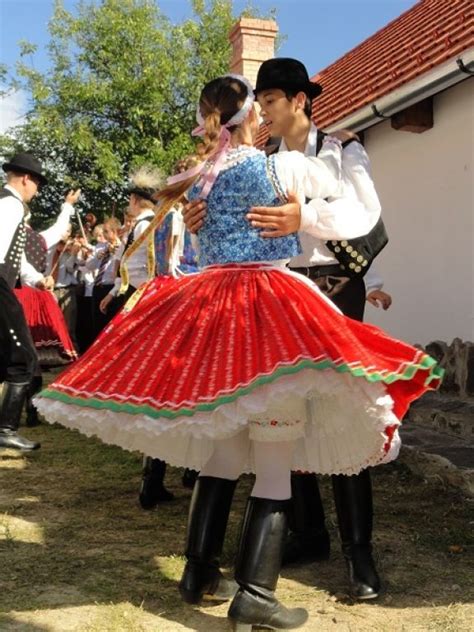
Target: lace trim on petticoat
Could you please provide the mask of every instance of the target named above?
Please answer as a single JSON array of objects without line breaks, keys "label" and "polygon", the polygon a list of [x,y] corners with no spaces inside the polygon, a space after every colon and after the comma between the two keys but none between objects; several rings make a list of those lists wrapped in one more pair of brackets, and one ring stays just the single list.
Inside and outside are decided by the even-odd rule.
[{"label": "lace trim on petticoat", "polygon": [[[277,380],[212,411],[173,419],[153,419],[143,414],[133,414],[102,409],[90,408],[39,397],[34,402],[49,422],[58,422],[69,428],[77,429],[89,436],[97,436],[105,442],[166,460],[169,464],[201,469],[212,453],[214,441],[232,436],[248,425],[251,438],[262,440],[295,440],[295,450],[292,468],[324,474],[354,474],[369,466],[373,466],[397,457],[399,446],[397,429],[399,422],[392,412],[393,401],[386,393],[383,385],[353,378],[350,374],[338,374],[331,370],[318,371],[306,369],[294,375],[285,375]],[[245,471],[253,471],[253,457],[250,449]],[[277,420],[278,425],[259,425],[259,419]],[[296,411],[300,412],[300,424],[295,424]],[[391,440],[389,436],[388,427],[394,432]]]}]

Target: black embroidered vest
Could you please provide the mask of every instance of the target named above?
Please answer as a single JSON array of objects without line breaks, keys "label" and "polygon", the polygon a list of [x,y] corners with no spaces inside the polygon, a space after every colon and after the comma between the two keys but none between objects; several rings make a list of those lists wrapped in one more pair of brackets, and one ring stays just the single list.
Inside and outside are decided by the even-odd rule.
[{"label": "black embroidered vest", "polygon": [[[332,240],[325,242],[326,247],[333,253],[338,262],[341,269],[341,275],[347,276],[353,278],[362,277],[367,273],[375,258],[386,245],[389,239],[381,216],[368,235],[346,240]],[[281,139],[271,138],[265,149],[268,156],[278,151]],[[326,134],[318,129],[317,136],[316,156],[318,154],[322,146],[323,141]],[[343,147],[354,141],[350,140],[343,143]]]}]

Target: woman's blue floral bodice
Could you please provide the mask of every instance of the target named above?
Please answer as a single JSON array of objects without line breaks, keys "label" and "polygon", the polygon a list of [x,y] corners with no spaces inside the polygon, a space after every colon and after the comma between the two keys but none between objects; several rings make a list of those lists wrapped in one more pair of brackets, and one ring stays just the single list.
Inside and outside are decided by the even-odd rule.
[{"label": "woman's blue floral bodice", "polygon": [[[204,225],[198,233],[200,254],[199,259],[200,266],[237,262],[272,261],[291,258],[301,253],[301,248],[296,234],[275,238],[260,238],[260,230],[252,227],[246,216],[252,206],[278,206],[283,202],[281,187],[263,152],[243,150],[243,158],[220,172],[207,199],[207,213]],[[187,197],[191,200],[199,198],[200,188],[199,182],[190,189]]]}]

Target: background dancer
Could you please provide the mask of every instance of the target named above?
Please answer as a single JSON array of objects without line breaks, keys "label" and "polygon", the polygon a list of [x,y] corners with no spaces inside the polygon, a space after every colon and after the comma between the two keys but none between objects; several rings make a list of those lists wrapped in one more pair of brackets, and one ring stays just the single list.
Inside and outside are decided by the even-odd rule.
[{"label": "background dancer", "polygon": [[[143,166],[131,175],[131,184],[128,190],[129,194],[129,203],[126,213],[126,220],[130,226],[124,245],[115,252],[115,259],[119,262],[130,247],[146,230],[155,216],[154,211],[155,204],[152,197],[162,184],[163,179],[160,171],[151,167]],[[128,280],[128,288],[125,295],[119,296],[122,281],[120,277],[116,278],[114,286],[102,300],[99,308],[105,313],[113,299],[119,300],[120,308],[124,303],[135,291],[139,287],[154,275],[154,270],[150,270],[150,262],[148,257],[147,244],[143,243],[127,260]]]},{"label": "background dancer", "polygon": [[[163,181],[161,171],[147,166],[144,166],[132,174],[129,190],[129,204],[126,214],[126,221],[131,226],[126,239],[122,247],[118,247],[113,258],[117,265],[110,268],[111,273],[120,266],[120,262],[124,255],[146,230],[155,216],[153,195],[157,193]],[[128,288],[123,295],[119,295],[122,282],[121,276],[117,274],[113,284],[99,303],[99,310],[109,320],[120,311],[127,299],[131,297],[134,292],[156,274],[154,256],[151,262],[149,252],[149,243],[144,242],[127,260]],[[144,509],[151,509],[159,502],[167,502],[174,499],[174,495],[165,488],[164,481],[166,470],[166,462],[159,459],[148,459],[144,456],[142,483],[139,498],[139,502]]]},{"label": "background dancer", "polygon": [[37,371],[37,356],[33,341],[21,306],[13,291],[16,281],[19,275],[23,283],[42,289],[49,287],[47,279],[27,262],[24,252],[26,237],[25,215],[30,211],[23,206],[30,202],[38,192],[40,186],[47,183],[40,163],[31,153],[18,153],[1,166],[6,173],[7,184],[0,192],[0,210],[2,221],[0,236],[0,379],[3,384],[0,412],[0,447],[10,448],[28,451],[39,448],[40,444],[29,440],[18,434],[21,415],[32,380]]},{"label": "background dancer", "polygon": [[[184,274],[198,271],[197,258],[190,242],[190,236],[185,227],[182,214],[182,205],[178,204],[171,209],[155,232],[154,238],[156,262],[156,275],[165,283]],[[166,465],[162,460],[144,456],[142,483],[139,496],[139,501],[142,508],[147,510],[155,508],[161,502],[166,502],[174,499],[174,495],[163,488],[163,471]],[[198,476],[198,471],[186,467],[182,477],[183,486],[192,489]],[[190,165],[188,160],[181,160],[176,167],[175,173],[183,173]]]}]

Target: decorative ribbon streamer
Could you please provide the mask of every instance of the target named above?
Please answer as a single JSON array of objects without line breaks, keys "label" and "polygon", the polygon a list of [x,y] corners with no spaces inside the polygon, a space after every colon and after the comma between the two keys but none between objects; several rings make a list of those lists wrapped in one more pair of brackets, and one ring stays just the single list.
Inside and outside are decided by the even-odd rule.
[{"label": "decorative ribbon streamer", "polygon": [[147,250],[147,265],[149,278],[153,278],[155,274],[154,231],[160,226],[169,210],[171,209],[173,203],[169,202],[159,208],[156,212],[155,216],[143,233],[141,234],[125,252],[120,263],[120,274],[122,281],[119,294],[125,293],[129,285],[129,279],[127,261],[133,253],[137,251],[140,246],[148,239]]},{"label": "decorative ribbon streamer", "polygon": [[[222,125],[220,132],[218,145],[208,158],[198,165],[181,173],[168,178],[167,184],[171,185],[176,183],[201,174],[201,180],[203,184],[200,196],[202,199],[206,199],[225,161],[225,155],[230,146],[231,135],[228,129]],[[200,125],[193,130],[192,136],[203,136],[205,132],[204,128]],[[206,168],[207,170],[203,175]]]}]

